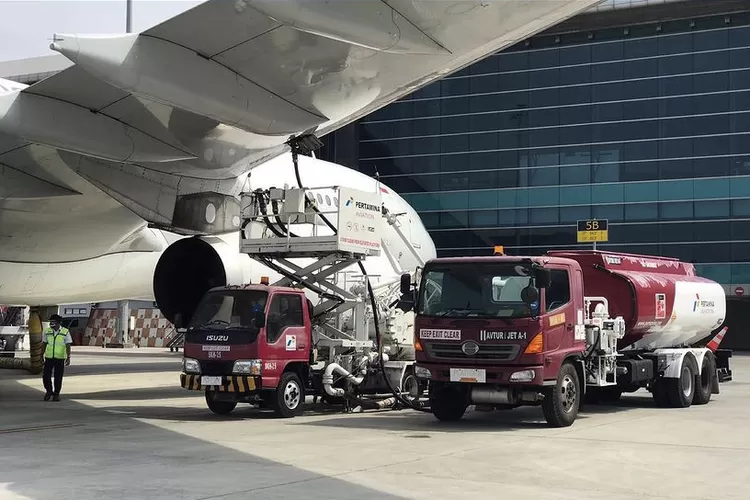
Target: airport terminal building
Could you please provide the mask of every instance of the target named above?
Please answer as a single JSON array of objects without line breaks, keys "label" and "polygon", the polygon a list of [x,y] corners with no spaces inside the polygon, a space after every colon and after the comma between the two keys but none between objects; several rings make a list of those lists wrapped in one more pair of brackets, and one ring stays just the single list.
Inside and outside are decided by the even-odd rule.
[{"label": "airport terminal building", "polygon": [[576,221],[593,218],[609,220],[609,242],[597,245],[601,249],[678,257],[695,263],[700,274],[722,283],[730,297],[750,295],[750,1],[611,1],[422,89],[325,138],[323,157],[375,175],[399,192],[419,211],[442,256],[491,255],[493,245],[503,245],[509,254],[539,254],[549,249],[585,248],[576,239]]}]

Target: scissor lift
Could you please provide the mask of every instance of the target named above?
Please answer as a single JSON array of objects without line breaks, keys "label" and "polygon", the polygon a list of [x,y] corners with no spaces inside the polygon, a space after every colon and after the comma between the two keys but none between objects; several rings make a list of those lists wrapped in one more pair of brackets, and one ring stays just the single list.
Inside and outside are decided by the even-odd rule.
[{"label": "scissor lift", "polygon": [[[313,371],[321,373],[329,363],[335,362],[351,371],[353,364],[364,355],[374,360],[379,348],[369,334],[372,314],[368,309],[369,299],[366,286],[367,275],[360,273],[361,286],[343,287],[336,283],[346,269],[364,261],[367,257],[379,257],[383,251],[382,234],[384,222],[393,225],[396,218],[385,214],[380,193],[367,192],[345,187],[316,188],[312,190],[286,187],[281,189],[258,190],[242,194],[242,231],[239,249],[283,276],[272,285],[283,286],[302,286],[320,296],[320,302],[314,306],[313,338],[314,346]],[[393,387],[403,390],[408,368],[414,364],[413,360],[403,361],[385,361],[386,375]],[[318,206],[312,192],[321,189],[334,189],[339,206],[327,210]],[[367,377],[358,388],[367,393],[387,393],[387,386],[376,377]],[[352,315],[348,331],[341,327],[341,318],[348,313]],[[376,301],[382,303],[382,293],[389,295],[393,293],[388,287],[380,287]]]}]

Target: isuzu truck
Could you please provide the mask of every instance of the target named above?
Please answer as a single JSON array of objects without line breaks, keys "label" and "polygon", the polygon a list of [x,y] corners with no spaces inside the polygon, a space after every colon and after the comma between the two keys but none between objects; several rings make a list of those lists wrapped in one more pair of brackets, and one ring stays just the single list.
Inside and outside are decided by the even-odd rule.
[{"label": "isuzu truck", "polygon": [[616,401],[623,392],[634,392],[643,387],[649,390],[658,406],[682,407],[708,403],[712,395],[719,393],[719,382],[731,379],[729,363],[731,352],[702,344],[723,325],[726,311],[725,292],[719,284],[696,275],[694,265],[670,258],[596,251],[551,251],[544,255],[531,257],[502,255],[482,257],[439,258],[428,261],[421,271],[415,297],[413,278],[404,274],[401,292],[414,299],[415,323],[416,376],[429,380],[431,410],[439,420],[460,420],[469,404],[505,410],[523,405],[541,405],[546,422],[554,428],[573,424],[584,398]]}]

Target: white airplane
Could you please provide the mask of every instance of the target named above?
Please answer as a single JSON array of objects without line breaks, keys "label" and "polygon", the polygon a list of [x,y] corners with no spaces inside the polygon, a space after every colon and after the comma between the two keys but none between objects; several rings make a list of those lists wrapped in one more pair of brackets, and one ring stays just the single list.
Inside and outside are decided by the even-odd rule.
[{"label": "white airplane", "polygon": [[[295,185],[287,140],[309,132],[321,137],[423,86],[593,6],[601,0],[420,0],[315,2],[299,0],[209,0],[140,34],[89,36],[55,35],[50,48],[68,57],[75,65],[30,87],[0,80],[0,304],[35,306],[152,297],[169,310],[170,295],[204,288],[215,280],[256,277],[266,272],[237,253],[239,193],[248,188],[284,183]],[[342,167],[300,156],[302,175],[308,186],[345,185],[374,188],[372,179]],[[383,202],[394,212],[406,212],[404,226],[425,259],[434,255],[434,246],[413,209],[388,188]],[[391,248],[408,269],[414,257],[393,238]],[[367,272],[384,275],[391,264],[382,259]],[[207,206],[215,216],[205,218]]]}]

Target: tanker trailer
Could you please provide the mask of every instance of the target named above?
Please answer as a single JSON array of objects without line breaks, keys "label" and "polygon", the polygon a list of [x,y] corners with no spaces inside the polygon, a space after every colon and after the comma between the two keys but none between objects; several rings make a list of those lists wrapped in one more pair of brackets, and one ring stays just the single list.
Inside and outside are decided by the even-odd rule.
[{"label": "tanker trailer", "polygon": [[[604,386],[598,383],[589,388],[589,400],[614,401],[624,392],[633,392],[643,387],[649,388],[658,406],[686,407],[692,404],[706,404],[719,390],[718,382],[732,379],[729,364],[731,351],[704,344],[721,326],[726,318],[726,297],[722,286],[713,281],[696,275],[694,266],[677,259],[629,254],[587,251],[581,252],[550,251],[546,255],[574,259],[580,264],[583,274],[585,313],[591,319],[587,329],[587,345],[596,344],[602,330],[614,323],[609,318],[622,319],[623,330],[611,348],[598,344],[596,350],[616,353],[616,385]],[[723,337],[724,329],[718,336]]]}]

